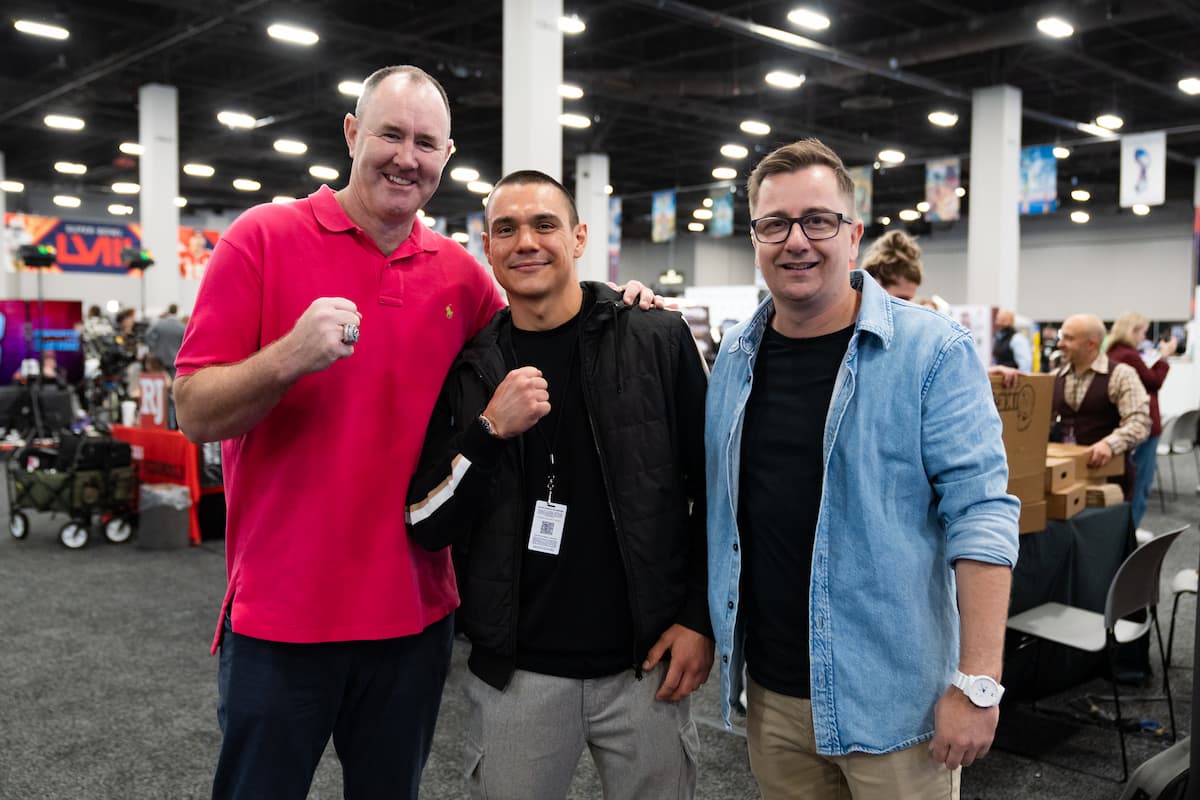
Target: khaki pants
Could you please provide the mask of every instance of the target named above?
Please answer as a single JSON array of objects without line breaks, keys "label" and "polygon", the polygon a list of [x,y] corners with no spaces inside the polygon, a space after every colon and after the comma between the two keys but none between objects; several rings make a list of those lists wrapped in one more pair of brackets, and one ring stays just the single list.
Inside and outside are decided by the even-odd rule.
[{"label": "khaki pants", "polygon": [[747,734],[751,769],[765,800],[934,800],[958,800],[961,769],[949,770],[933,761],[926,742],[903,750],[882,755],[854,753],[843,756],[823,756],[816,753],[810,700],[790,697],[770,691],[748,679]]}]

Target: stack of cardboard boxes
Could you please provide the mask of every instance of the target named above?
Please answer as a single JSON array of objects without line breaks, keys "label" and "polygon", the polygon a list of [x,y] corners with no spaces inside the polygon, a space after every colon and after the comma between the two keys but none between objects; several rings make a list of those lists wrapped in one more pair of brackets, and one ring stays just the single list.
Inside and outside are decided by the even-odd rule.
[{"label": "stack of cardboard boxes", "polygon": [[1054,376],[1032,374],[1021,376],[1014,387],[1004,387],[1000,378],[992,377],[993,394],[1003,425],[1003,437],[1009,468],[1008,492],[1021,500],[1020,534],[1044,530],[1047,519],[1068,519],[1088,506],[1109,506],[1123,501],[1120,487],[1106,482],[1108,477],[1119,475],[1124,471],[1124,456],[1117,455],[1104,467],[1090,468],[1087,463],[1090,448],[1082,445],[1048,443],[1050,429]]}]

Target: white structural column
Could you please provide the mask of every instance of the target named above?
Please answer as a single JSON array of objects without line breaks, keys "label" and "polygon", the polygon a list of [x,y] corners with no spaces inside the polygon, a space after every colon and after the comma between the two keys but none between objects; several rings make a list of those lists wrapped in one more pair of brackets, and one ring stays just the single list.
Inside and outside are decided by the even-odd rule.
[{"label": "white structural column", "polygon": [[163,310],[169,304],[179,302],[181,285],[178,248],[179,209],[175,205],[179,184],[177,88],[149,83],[139,88],[139,142],[143,148],[140,164],[139,180],[141,188],[139,202],[143,247],[151,252],[155,264],[144,273],[144,306],[140,311]]},{"label": "white structural column", "polygon": [[578,156],[576,160],[575,195],[580,221],[588,225],[588,241],[582,258],[577,262],[579,279],[604,282],[608,279],[609,200],[606,190],[609,179],[609,158],[606,154],[586,153]]},{"label": "white structural column", "polygon": [[562,11],[562,0],[504,0],[503,35],[503,125],[502,168],[505,174],[519,169],[536,169],[562,180],[562,133],[558,120],[562,107],[562,100],[558,92],[562,76],[562,34],[558,26]]},{"label": "white structural column", "polygon": [[1021,91],[1008,85],[974,90],[972,101],[972,128],[971,133],[966,303],[1017,308],[1020,241],[1019,212],[1021,125]]}]

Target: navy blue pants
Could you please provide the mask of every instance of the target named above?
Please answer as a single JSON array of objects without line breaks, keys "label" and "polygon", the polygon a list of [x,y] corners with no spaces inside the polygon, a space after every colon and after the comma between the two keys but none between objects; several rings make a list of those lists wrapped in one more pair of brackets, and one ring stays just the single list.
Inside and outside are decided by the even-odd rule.
[{"label": "navy blue pants", "polygon": [[268,642],[233,633],[227,617],[221,641],[218,676],[218,716],[223,738],[212,794],[213,800],[305,800],[315,771],[331,734],[342,767],[346,800],[374,798],[417,798],[421,772],[429,754],[453,643],[452,615],[416,635],[388,640],[306,644]]}]

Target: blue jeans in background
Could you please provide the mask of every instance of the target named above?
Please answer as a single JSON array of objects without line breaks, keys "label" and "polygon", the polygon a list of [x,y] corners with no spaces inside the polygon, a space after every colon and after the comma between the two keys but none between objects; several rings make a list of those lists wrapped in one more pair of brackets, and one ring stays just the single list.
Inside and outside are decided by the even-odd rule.
[{"label": "blue jeans in background", "polygon": [[1147,506],[1149,494],[1155,473],[1157,456],[1157,447],[1160,437],[1152,436],[1133,450],[1132,457],[1136,470],[1135,485],[1131,501],[1131,510],[1135,527],[1139,527]]}]

